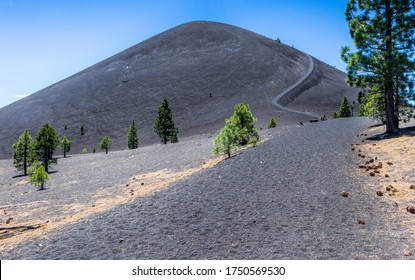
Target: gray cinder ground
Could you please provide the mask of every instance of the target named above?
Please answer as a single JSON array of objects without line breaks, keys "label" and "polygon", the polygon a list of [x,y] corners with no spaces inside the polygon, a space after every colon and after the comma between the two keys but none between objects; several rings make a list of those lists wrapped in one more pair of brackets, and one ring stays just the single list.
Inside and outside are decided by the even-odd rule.
[{"label": "gray cinder ground", "polygon": [[[115,208],[98,216],[70,225],[50,234],[47,238],[38,238],[9,251],[1,251],[1,259],[237,259],[402,259],[404,250],[414,251],[414,237],[410,229],[405,227],[396,207],[373,195],[375,189],[357,171],[356,158],[351,155],[350,144],[357,141],[356,135],[372,123],[367,119],[354,118],[329,121],[300,127],[282,133],[272,130],[278,135],[256,147],[242,152],[233,158],[222,162],[214,167],[174,184],[168,189]],[[182,147],[185,154],[196,152],[196,147]],[[341,196],[342,190],[350,193],[348,199]],[[365,220],[365,225],[356,224],[358,219]]]}]

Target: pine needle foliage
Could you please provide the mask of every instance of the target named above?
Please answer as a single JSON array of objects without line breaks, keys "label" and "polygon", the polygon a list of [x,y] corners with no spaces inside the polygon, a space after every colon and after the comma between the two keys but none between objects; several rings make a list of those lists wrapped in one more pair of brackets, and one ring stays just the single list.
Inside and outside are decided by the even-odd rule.
[{"label": "pine needle foliage", "polygon": [[137,149],[139,144],[139,141],[137,127],[136,122],[133,120],[130,125],[129,130],[127,136],[127,145],[128,149]]},{"label": "pine needle foliage", "polygon": [[23,173],[26,177],[28,169],[28,168],[33,160],[33,142],[34,144],[32,137],[29,132],[28,129],[25,129],[23,134],[19,137],[17,142],[11,146],[15,149],[15,151],[13,155],[13,164],[15,168],[19,171],[23,170]]},{"label": "pine needle foliage", "polygon": [[352,116],[351,109],[350,105],[349,105],[347,97],[344,97],[344,98],[339,108],[339,111],[334,113],[333,112],[333,117],[336,118],[347,118]]},{"label": "pine needle foliage", "polygon": [[257,119],[253,115],[248,104],[239,103],[234,106],[234,112],[227,122],[232,122],[236,127],[238,131],[239,139],[239,144],[243,146],[247,144],[250,140],[252,138],[259,140],[259,136],[258,132],[254,126]]},{"label": "pine needle foliage", "polygon": [[228,158],[230,158],[233,151],[237,149],[243,145],[249,144],[255,147],[259,141],[259,135],[257,131],[254,126],[256,120],[253,116],[250,110],[249,105],[241,103],[235,105],[233,114],[230,118],[225,120],[226,124],[220,131],[213,141],[214,146],[213,150],[213,154],[220,154],[227,155]]},{"label": "pine needle foliage", "polygon": [[274,118],[271,118],[268,124],[268,129],[275,128],[276,126],[276,120],[275,122]]},{"label": "pine needle foliage", "polygon": [[108,154],[108,152],[112,144],[112,140],[107,134],[102,140],[100,143],[101,150],[105,150],[106,154]]},{"label": "pine needle foliage", "polygon": [[213,153],[214,154],[222,154],[226,155],[229,159],[233,150],[237,149],[240,145],[239,143],[240,139],[237,126],[232,122],[228,121],[226,125],[222,128],[220,132],[217,136],[213,141],[214,146]]},{"label": "pine needle foliage", "polygon": [[35,159],[42,163],[46,172],[49,172],[49,165],[57,163],[57,159],[53,157],[54,152],[58,146],[60,142],[57,132],[53,126],[49,124],[44,124],[41,128],[39,132],[36,136],[36,140],[34,146]]},{"label": "pine needle foliage", "polygon": [[72,141],[70,141],[65,135],[64,137],[61,141],[61,144],[64,155],[64,158],[66,158],[66,153],[70,152],[72,143]]},{"label": "pine needle foliage", "polygon": [[154,130],[160,138],[162,143],[165,144],[169,141],[173,143],[178,141],[178,130],[175,126],[173,118],[173,114],[169,106],[167,98],[164,98],[161,105],[158,109],[158,114],[155,120],[154,125]]},{"label": "pine needle foliage", "polygon": [[383,119],[386,125],[386,133],[396,133],[399,129],[399,120],[402,106],[407,107],[409,99],[414,100],[415,46],[415,1],[411,0],[349,0],[346,7],[345,15],[356,50],[352,52],[350,47],[342,47],[342,58],[347,64],[347,82],[351,85],[363,89],[359,100],[360,109],[359,114]]},{"label": "pine needle foliage", "polygon": [[29,169],[29,182],[34,185],[38,185],[39,186],[39,190],[43,190],[45,184],[48,179],[49,181],[49,176],[47,172],[45,170],[43,166],[39,161],[35,160]]}]

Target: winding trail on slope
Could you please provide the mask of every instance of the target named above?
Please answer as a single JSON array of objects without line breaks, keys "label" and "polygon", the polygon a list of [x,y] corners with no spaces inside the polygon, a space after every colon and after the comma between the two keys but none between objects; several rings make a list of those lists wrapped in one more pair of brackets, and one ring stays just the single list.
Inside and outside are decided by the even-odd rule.
[{"label": "winding trail on slope", "polygon": [[277,109],[288,112],[302,115],[308,117],[314,118],[318,118],[321,117],[317,115],[309,112],[305,112],[299,111],[285,107],[279,103],[280,99],[284,97],[310,77],[313,72],[315,68],[315,66],[313,58],[309,55],[305,53],[303,54],[307,56],[307,57],[309,61],[307,72],[296,82],[282,92],[272,100],[272,105],[274,105]]}]

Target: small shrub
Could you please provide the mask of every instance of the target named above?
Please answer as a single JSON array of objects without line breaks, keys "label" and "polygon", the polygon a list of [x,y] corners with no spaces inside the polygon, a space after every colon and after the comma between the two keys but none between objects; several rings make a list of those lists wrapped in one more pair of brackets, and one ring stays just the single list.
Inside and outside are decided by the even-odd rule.
[{"label": "small shrub", "polygon": [[72,141],[70,141],[65,135],[64,137],[61,141],[61,145],[64,153],[64,158],[66,158],[66,153],[68,153],[70,151],[72,143]]},{"label": "small shrub", "polygon": [[276,127],[276,123],[274,119],[275,118],[271,118],[268,124],[268,129],[273,128],[275,128]]},{"label": "small shrub", "polygon": [[344,98],[339,108],[338,112],[334,112],[333,114],[333,118],[347,118],[352,116],[352,112],[351,107],[350,107],[348,102],[347,97],[344,97]]},{"label": "small shrub", "polygon": [[213,141],[214,146],[213,153],[214,154],[220,154],[227,155],[230,159],[232,150],[236,149],[240,146],[239,141],[238,129],[237,129],[236,125],[232,122],[228,122],[221,130],[219,134],[217,136]]},{"label": "small shrub", "polygon": [[35,160],[29,169],[29,180],[31,184],[39,186],[39,190],[43,190],[46,182],[49,178],[48,174],[45,170],[43,166],[36,160]]},{"label": "small shrub", "polygon": [[249,139],[248,144],[252,146],[252,147],[256,147],[259,142],[259,139],[253,137]]},{"label": "small shrub", "polygon": [[320,120],[322,121],[326,121],[327,119],[326,115],[324,114],[325,115],[321,116]]},{"label": "small shrub", "polygon": [[101,150],[105,150],[106,154],[108,154],[108,152],[112,144],[112,140],[107,134],[102,140],[100,143]]},{"label": "small shrub", "polygon": [[81,152],[81,154],[86,154],[88,152],[86,148],[83,148]]}]

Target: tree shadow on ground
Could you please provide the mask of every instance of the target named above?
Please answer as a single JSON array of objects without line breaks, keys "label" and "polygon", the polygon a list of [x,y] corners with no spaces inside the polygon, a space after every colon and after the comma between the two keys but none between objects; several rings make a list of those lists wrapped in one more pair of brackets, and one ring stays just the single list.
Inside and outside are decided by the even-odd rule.
[{"label": "tree shadow on ground", "polygon": [[[16,178],[27,177],[30,175],[28,174],[29,175],[19,174],[20,175],[16,175],[11,178]],[[57,173],[60,171],[49,171],[48,174],[52,174]]]},{"label": "tree shadow on ground", "polygon": [[376,141],[380,141],[380,140],[397,138],[403,136],[415,136],[415,126],[410,126],[412,127],[408,127],[400,129],[399,132],[395,133],[383,133],[372,136],[367,138],[367,140]]},{"label": "tree shadow on ground", "polygon": [[376,124],[370,125],[369,128],[375,128],[385,126],[385,124],[383,123],[378,123]]},{"label": "tree shadow on ground", "polygon": [[14,178],[26,177],[29,175],[20,174],[18,175],[16,175],[11,178]]}]

